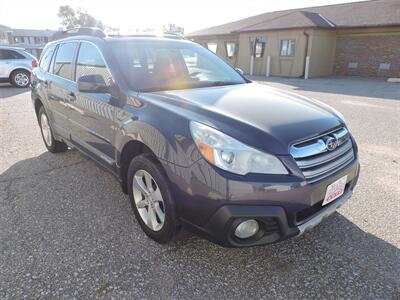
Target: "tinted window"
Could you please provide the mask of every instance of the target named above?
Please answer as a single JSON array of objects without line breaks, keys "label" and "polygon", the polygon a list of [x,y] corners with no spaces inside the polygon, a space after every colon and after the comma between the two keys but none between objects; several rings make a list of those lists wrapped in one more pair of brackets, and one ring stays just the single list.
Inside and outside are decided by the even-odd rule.
[{"label": "tinted window", "polygon": [[104,82],[108,85],[110,85],[112,80],[110,72],[107,68],[102,56],[99,51],[94,45],[87,43],[82,43],[80,47],[77,61],[76,72],[75,80],[77,81],[81,76],[90,75],[97,75],[101,76]]},{"label": "tinted window", "polygon": [[25,57],[21,54],[15,51],[11,50],[0,49],[0,59],[24,59]]},{"label": "tinted window", "polygon": [[236,71],[217,56],[199,45],[190,43],[156,42],[122,42],[115,42],[112,48],[127,81],[132,89],[144,92],[148,91],[195,88],[239,84],[247,83]]},{"label": "tinted window", "polygon": [[77,43],[66,43],[60,45],[57,52],[56,57],[54,68],[54,72],[53,73],[61,77],[71,80],[73,80],[73,76],[72,72],[73,68],[73,60],[75,52],[77,45]]},{"label": "tinted window", "polygon": [[51,73],[54,73],[54,69],[55,61],[57,53],[59,46],[57,45],[54,51],[54,53],[52,57],[48,71]]},{"label": "tinted window", "polygon": [[52,45],[45,51],[41,58],[39,66],[46,71],[48,71],[51,60],[52,57],[55,50],[56,45]]}]

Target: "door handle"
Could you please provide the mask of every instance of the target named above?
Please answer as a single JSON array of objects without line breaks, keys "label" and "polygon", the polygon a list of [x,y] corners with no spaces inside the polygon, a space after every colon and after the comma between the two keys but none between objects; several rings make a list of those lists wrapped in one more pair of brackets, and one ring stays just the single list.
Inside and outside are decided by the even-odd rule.
[{"label": "door handle", "polygon": [[72,92],[70,92],[70,93],[66,95],[66,100],[72,102],[76,101],[76,95]]}]

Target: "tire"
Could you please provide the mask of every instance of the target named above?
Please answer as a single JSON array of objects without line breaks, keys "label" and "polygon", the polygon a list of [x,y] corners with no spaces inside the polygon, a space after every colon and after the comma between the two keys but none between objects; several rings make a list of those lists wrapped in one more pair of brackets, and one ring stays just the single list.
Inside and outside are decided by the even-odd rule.
[{"label": "tire", "polygon": [[25,88],[29,86],[30,84],[30,72],[29,72],[25,70],[16,70],[12,72],[10,76],[10,80],[13,86],[20,88]]},{"label": "tire", "polygon": [[[145,234],[155,241],[161,244],[168,244],[175,240],[180,228],[176,213],[175,204],[173,200],[169,183],[165,172],[159,162],[150,154],[143,154],[134,158],[131,162],[129,167],[127,176],[128,180],[128,192],[133,210],[136,218]],[[146,186],[147,179],[146,174],[151,175],[152,189],[153,191],[147,199],[138,187],[137,181],[143,179],[142,183]],[[150,221],[152,215],[157,218],[155,223]],[[164,215],[164,221],[160,216],[160,210]],[[143,199],[138,203],[138,199]],[[146,214],[148,218],[146,222]]]},{"label": "tire", "polygon": [[43,106],[41,106],[38,112],[38,119],[40,127],[43,140],[46,147],[49,152],[53,153],[57,153],[66,151],[68,148],[66,144],[62,142],[55,140],[50,124],[49,119],[45,110]]}]

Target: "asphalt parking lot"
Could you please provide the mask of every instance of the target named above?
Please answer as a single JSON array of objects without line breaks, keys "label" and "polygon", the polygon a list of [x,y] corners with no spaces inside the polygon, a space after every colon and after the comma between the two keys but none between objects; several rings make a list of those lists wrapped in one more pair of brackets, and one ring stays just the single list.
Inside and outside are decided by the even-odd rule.
[{"label": "asphalt parking lot", "polygon": [[226,249],[187,233],[177,243],[167,246],[158,245],[146,237],[135,220],[128,200],[113,177],[73,150],[57,155],[46,153],[35,118],[28,90],[15,89],[6,85],[0,87],[0,299],[38,298],[51,299],[117,298],[184,299],[245,298],[292,299],[309,298],[400,299],[400,85],[374,80],[328,78],[304,81],[299,79],[270,79],[262,82],[286,89],[321,100],[342,112],[359,145],[361,169],[359,184],[351,200],[332,217],[310,232],[298,238],[268,246],[243,249]]}]

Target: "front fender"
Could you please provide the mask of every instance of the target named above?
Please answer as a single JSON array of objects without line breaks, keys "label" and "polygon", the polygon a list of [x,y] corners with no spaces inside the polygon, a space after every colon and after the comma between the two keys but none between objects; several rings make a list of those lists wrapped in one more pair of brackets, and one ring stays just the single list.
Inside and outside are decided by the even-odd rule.
[{"label": "front fender", "polygon": [[187,167],[191,165],[200,158],[197,154],[197,149],[191,138],[189,130],[189,121],[179,116],[172,116],[166,113],[157,107],[153,106],[148,106],[139,112],[131,109],[123,108],[117,115],[115,142],[117,153],[121,153],[125,145],[131,141],[138,141],[146,145],[155,154],[158,159],[183,167]]}]

